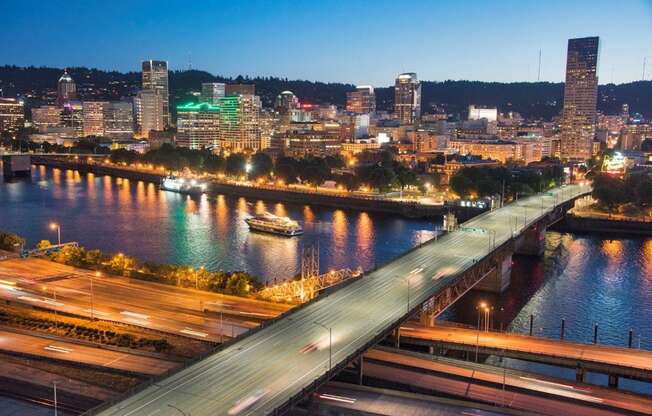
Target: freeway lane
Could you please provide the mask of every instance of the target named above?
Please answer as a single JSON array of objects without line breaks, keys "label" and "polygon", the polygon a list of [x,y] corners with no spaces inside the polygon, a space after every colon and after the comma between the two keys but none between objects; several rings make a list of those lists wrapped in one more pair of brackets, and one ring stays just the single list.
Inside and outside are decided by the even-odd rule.
[{"label": "freeway lane", "polygon": [[6,351],[17,352],[42,357],[46,357],[73,362],[105,367],[150,375],[161,374],[180,365],[176,363],[142,355],[138,355],[88,346],[69,342],[57,341],[50,339],[0,330],[0,351]]},{"label": "freeway lane", "polygon": [[585,344],[505,333],[477,331],[465,328],[438,326],[430,328],[421,327],[418,323],[410,322],[409,327],[401,327],[401,337],[422,339],[474,346],[487,347],[527,353],[551,357],[560,357],[574,360],[608,364],[644,370],[652,372],[652,352],[601,345]]},{"label": "freeway lane", "polygon": [[[274,317],[290,308],[290,306],[169,286],[155,283],[139,281],[116,276],[97,277],[93,272],[40,259],[31,258],[0,261],[0,298],[11,300],[39,307],[87,316],[91,315],[91,278],[93,282],[93,313],[96,318],[117,321],[209,341],[219,341],[222,333],[226,336],[238,335],[258,325],[260,320]],[[201,308],[224,313],[222,323],[218,313],[202,313]],[[56,301],[53,297],[56,290]]]},{"label": "freeway lane", "polygon": [[[491,250],[491,234],[471,233],[459,230],[448,234],[436,241],[432,241],[327,296],[322,297],[263,329],[118,403],[99,412],[102,416],[171,416],[179,413],[170,404],[193,416],[238,414],[257,415],[267,414],[283,404],[329,370],[329,331],[322,326],[332,329],[332,361],[335,365],[362,348],[406,316],[407,310],[425,301],[457,278],[456,274],[467,269]],[[483,214],[467,222],[466,226],[494,231],[497,246],[513,237],[515,222],[518,232],[554,207],[554,201],[563,201],[589,191],[589,186],[572,185],[554,190],[549,194],[526,198],[497,210]]]}]

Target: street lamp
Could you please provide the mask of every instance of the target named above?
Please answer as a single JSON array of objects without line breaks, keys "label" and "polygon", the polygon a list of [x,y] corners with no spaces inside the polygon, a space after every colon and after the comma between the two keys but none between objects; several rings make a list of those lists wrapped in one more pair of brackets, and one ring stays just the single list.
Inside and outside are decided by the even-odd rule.
[{"label": "street lamp", "polygon": [[328,330],[329,334],[329,373],[331,372],[332,366],[332,327],[330,327],[316,321],[312,322],[316,325]]},{"label": "street lamp", "polygon": [[[90,304],[91,320],[94,320],[94,302],[93,281],[93,276],[91,273],[90,278]],[[101,277],[101,272],[97,271],[96,270],[95,275],[97,278]]]},{"label": "street lamp", "polygon": [[61,245],[61,229],[59,224],[57,223],[52,222],[51,224],[50,222],[50,229],[55,230],[55,229],[57,230],[58,244],[59,245]]}]

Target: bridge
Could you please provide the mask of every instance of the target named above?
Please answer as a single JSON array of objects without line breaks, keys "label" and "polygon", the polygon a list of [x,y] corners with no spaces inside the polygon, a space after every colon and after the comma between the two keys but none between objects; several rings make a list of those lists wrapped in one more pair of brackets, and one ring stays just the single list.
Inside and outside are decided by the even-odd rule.
[{"label": "bridge", "polygon": [[178,414],[177,408],[192,416],[239,414],[257,415],[285,413],[350,364],[360,359],[363,353],[396,330],[401,323],[416,314],[423,314],[429,320],[474,285],[486,281],[489,288],[502,291],[512,252],[541,252],[546,226],[562,217],[576,199],[590,192],[590,185],[577,184],[557,188],[549,192],[532,196],[478,216],[464,224],[464,229],[456,230],[413,249],[396,259],[356,279],[352,279],[254,330],[183,369],[140,386],[120,401],[106,404],[88,413],[106,416],[154,415],[169,416]]},{"label": "bridge", "polygon": [[448,349],[464,351],[471,354],[475,353],[496,355],[576,369],[576,381],[584,381],[587,372],[608,374],[610,387],[617,387],[620,376],[648,382],[652,382],[652,352],[648,351],[594,344],[586,344],[499,332],[481,331],[464,328],[448,326],[423,327],[417,326],[403,327],[401,329],[401,341],[409,344],[432,346],[436,349]]},{"label": "bridge", "polygon": [[41,156],[57,156],[72,157],[76,159],[85,158],[88,160],[92,158],[105,158],[109,156],[105,154],[86,154],[64,153],[47,153],[37,152],[33,153],[25,152],[8,152],[0,150],[0,157],[3,163],[3,174],[5,178],[12,178],[18,176],[29,176],[31,171],[31,158]]}]

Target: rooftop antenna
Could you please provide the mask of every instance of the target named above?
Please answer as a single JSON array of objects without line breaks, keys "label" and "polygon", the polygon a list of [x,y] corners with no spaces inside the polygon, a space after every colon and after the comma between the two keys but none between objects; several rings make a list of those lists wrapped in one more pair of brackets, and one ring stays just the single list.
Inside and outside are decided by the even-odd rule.
[{"label": "rooftop antenna", "polygon": [[539,49],[538,58],[538,67],[537,82],[540,82],[541,68],[541,49]]},{"label": "rooftop antenna", "polygon": [[191,53],[189,50],[188,55],[188,70],[192,70],[192,62],[191,57]]},{"label": "rooftop antenna", "polygon": [[643,67],[642,80],[643,80],[647,79],[645,78],[646,70],[646,57],[644,57],[643,63]]}]

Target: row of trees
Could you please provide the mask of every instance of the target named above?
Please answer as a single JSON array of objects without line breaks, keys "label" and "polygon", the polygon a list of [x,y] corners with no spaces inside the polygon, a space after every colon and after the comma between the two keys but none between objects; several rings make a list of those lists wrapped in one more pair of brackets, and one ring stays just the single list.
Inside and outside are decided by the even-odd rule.
[{"label": "row of trees", "polygon": [[15,234],[7,232],[0,232],[0,250],[13,251],[17,251],[21,249],[25,245],[26,241],[25,239]]},{"label": "row of trees", "polygon": [[545,170],[525,168],[489,167],[474,167],[462,168],[452,176],[449,183],[452,191],[463,198],[472,197],[486,197],[501,194],[504,190],[506,199],[512,199],[519,195],[528,195],[548,189],[561,184],[563,177],[563,167],[559,164]]},{"label": "row of trees", "polygon": [[[82,247],[65,246],[60,250],[51,254],[50,258],[54,261],[76,267],[102,271],[108,273],[182,287],[187,287],[240,296],[246,296],[252,293],[258,286],[254,279],[246,273],[241,271],[227,272],[220,271],[216,272],[209,271],[204,268],[194,268],[186,266],[167,265],[145,262],[140,262],[134,258],[120,253],[113,255],[109,255],[97,250],[87,250]],[[47,248],[52,244],[48,241],[44,240],[38,244],[38,248]]]},{"label": "row of trees", "polygon": [[611,212],[627,204],[633,204],[640,208],[647,208],[652,207],[652,175],[644,173],[628,175],[623,179],[603,173],[599,173],[594,176],[593,181],[593,198],[597,200],[599,205]]}]

